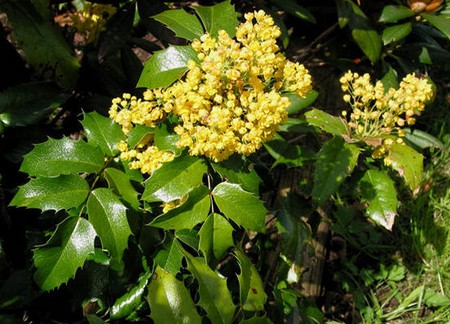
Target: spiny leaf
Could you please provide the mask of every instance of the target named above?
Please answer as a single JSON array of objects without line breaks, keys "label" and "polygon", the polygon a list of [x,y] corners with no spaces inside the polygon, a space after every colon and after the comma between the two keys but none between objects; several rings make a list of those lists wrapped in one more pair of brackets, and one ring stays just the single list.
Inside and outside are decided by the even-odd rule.
[{"label": "spiny leaf", "polygon": [[160,248],[157,254],[154,259],[154,262],[160,267],[166,271],[171,273],[175,277],[179,271],[182,265],[183,254],[179,244],[177,240],[172,237],[174,236],[169,236],[164,243],[162,248]]},{"label": "spiny leaf", "polygon": [[43,291],[48,291],[58,287],[73,277],[78,269],[82,267],[88,255],[94,252],[94,244],[96,233],[92,225],[85,218],[71,217],[59,224],[55,232],[47,243],[47,244],[34,250],[34,263],[36,267],[36,272],[34,278]]},{"label": "spiny leaf", "polygon": [[265,228],[265,217],[267,212],[261,200],[251,193],[243,190],[239,185],[225,182],[222,182],[213,189],[212,194],[214,200],[222,213],[227,217],[233,220],[237,224],[247,229],[263,232]]},{"label": "spiny leaf", "polygon": [[397,144],[393,144],[389,149],[388,157],[387,155],[386,161],[390,162],[393,169],[397,171],[400,176],[404,178],[406,182],[413,191],[419,186],[422,179],[423,173],[423,156],[412,148],[406,145]]},{"label": "spiny leaf", "polygon": [[421,16],[427,20],[432,26],[436,28],[440,31],[449,39],[450,39],[450,19],[448,15],[447,16],[443,16],[433,15],[435,14],[422,13]]},{"label": "spiny leaf", "polygon": [[183,198],[193,188],[201,184],[203,176],[206,172],[207,168],[202,159],[187,155],[183,155],[176,158],[173,161],[163,164],[163,166],[153,172],[152,176],[144,183],[145,189],[141,199],[150,202],[161,201],[168,202]]},{"label": "spiny leaf", "polygon": [[217,37],[218,31],[225,30],[230,37],[235,37],[236,28],[239,23],[236,12],[233,5],[232,6],[229,0],[217,4],[212,6],[194,6],[192,7],[196,12],[200,18],[207,32],[214,37]]},{"label": "spiny leaf", "polygon": [[20,170],[27,173],[31,176],[54,177],[64,174],[93,173],[100,171],[104,163],[104,156],[99,147],[94,147],[81,140],[72,140],[64,136],[62,139],[55,139],[49,138],[46,142],[35,145],[34,149],[24,157]]},{"label": "spiny leaf", "polygon": [[176,36],[190,40],[201,37],[205,33],[202,25],[195,15],[189,14],[185,10],[181,9],[176,9],[174,10],[168,10],[161,13],[153,16],[154,19],[163,23],[170,29],[175,32]]},{"label": "spiny leaf", "polygon": [[113,168],[108,168],[104,170],[104,175],[108,183],[109,187],[113,189],[115,192],[117,194],[130,205],[133,209],[138,210],[140,205],[138,197],[139,194],[130,182],[131,180],[129,176],[123,172],[117,169]]},{"label": "spiny leaf", "polygon": [[198,291],[200,296],[199,304],[206,312],[212,323],[224,323],[222,324],[232,323],[233,318],[236,308],[232,300],[230,292],[228,289],[226,279],[220,276],[216,273],[207,265],[199,261],[189,253],[183,250],[188,265],[187,268],[196,279],[199,285]]},{"label": "spiny leaf", "polygon": [[343,136],[348,136],[348,131],[345,122],[340,118],[329,114],[318,109],[313,109],[305,114],[306,119],[309,124],[318,127],[323,130],[331,134]]},{"label": "spiny leaf", "polygon": [[148,294],[147,299],[151,309],[151,313],[150,316],[155,323],[188,323],[199,324],[203,321],[196,311],[196,307],[188,291],[181,281],[177,280],[175,276],[168,272],[157,266],[148,287]]},{"label": "spiny leaf", "polygon": [[88,199],[87,208],[89,219],[96,231],[102,243],[103,248],[107,249],[111,254],[112,258],[116,263],[120,263],[124,251],[128,245],[128,238],[131,234],[131,233],[126,214],[126,208],[118,198],[110,189],[104,188],[98,188],[93,190]]},{"label": "spiny leaf", "polygon": [[96,145],[100,147],[103,153],[109,156],[115,156],[118,152],[116,146],[119,142],[126,139],[126,138],[122,131],[120,126],[111,119],[103,116],[94,111],[95,112],[85,113],[82,123],[87,138],[89,143]]},{"label": "spiny leaf", "polygon": [[209,215],[199,231],[200,242],[199,246],[205,258],[208,263],[212,255],[216,260],[220,259],[227,250],[234,245],[232,234],[233,232],[233,228],[225,218],[218,214],[214,213]]},{"label": "spiny leaf", "polygon": [[368,206],[366,210],[369,217],[374,221],[389,230],[392,229],[397,211],[397,204],[398,204],[395,187],[392,179],[384,172],[372,170],[367,170],[360,182],[362,199],[368,202]]},{"label": "spiny leaf", "polygon": [[62,175],[55,178],[42,178],[32,179],[26,184],[20,187],[10,204],[12,206],[17,206],[31,208],[38,208],[43,211],[50,210],[55,210],[68,209],[78,207],[87,197],[89,190],[89,186],[87,182],[78,175]]}]

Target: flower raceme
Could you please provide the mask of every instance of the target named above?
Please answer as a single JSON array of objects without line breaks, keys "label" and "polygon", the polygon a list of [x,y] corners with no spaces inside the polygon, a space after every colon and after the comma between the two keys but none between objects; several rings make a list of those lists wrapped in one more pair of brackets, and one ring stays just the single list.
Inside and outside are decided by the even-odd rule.
[{"label": "flower raceme", "polygon": [[[311,77],[304,66],[290,61],[281,53],[276,41],[281,33],[271,17],[262,11],[245,14],[245,21],[237,27],[235,39],[230,37],[224,30],[219,31],[217,39],[207,33],[192,42],[192,47],[197,53],[199,63],[189,60],[185,76],[166,89],[154,89],[145,91],[142,100],[127,94],[114,100],[109,112],[112,119],[122,126],[123,131],[128,134],[137,124],[153,127],[171,115],[176,116],[177,123],[173,130],[180,137],[176,145],[180,148],[187,148],[190,155],[204,156],[215,162],[223,161],[234,154],[250,155],[258,150],[263,143],[273,138],[280,124],[287,119],[287,108],[290,104],[289,98],[281,96],[283,92],[294,92],[303,98],[312,90]],[[164,157],[154,145],[152,139],[148,139],[140,148],[128,148],[125,142],[120,144],[121,158],[132,161],[131,167],[140,168],[143,173],[150,173],[162,163],[173,158],[173,153],[165,151]]]}]

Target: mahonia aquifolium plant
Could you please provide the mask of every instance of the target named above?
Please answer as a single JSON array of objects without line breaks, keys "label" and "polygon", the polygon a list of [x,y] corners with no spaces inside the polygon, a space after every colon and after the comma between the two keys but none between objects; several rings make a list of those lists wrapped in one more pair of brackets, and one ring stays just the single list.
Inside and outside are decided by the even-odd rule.
[{"label": "mahonia aquifolium plant", "polygon": [[[407,75],[400,83],[398,89],[386,89],[381,81],[372,84],[369,74],[360,75],[349,71],[340,79],[342,89],[344,93],[343,100],[351,105],[351,114],[343,110],[342,115],[347,118],[347,124],[351,133],[352,140],[364,142],[375,148],[372,154],[373,158],[385,158],[390,146],[395,142],[402,144],[406,131],[402,128],[406,125],[414,125],[416,121],[415,116],[419,116],[425,108],[426,103],[433,99],[434,91],[432,84],[425,78],[419,78],[412,74]],[[385,164],[390,165],[389,161],[385,159]]]},{"label": "mahonia aquifolium plant", "polygon": [[[262,147],[263,143],[273,138],[280,124],[287,119],[287,108],[290,104],[290,99],[282,96],[282,92],[294,92],[303,98],[312,90],[310,74],[303,65],[289,61],[281,52],[276,42],[281,33],[271,17],[262,11],[245,14],[245,21],[236,28],[236,39],[231,38],[224,30],[219,31],[217,39],[207,33],[192,42],[192,47],[196,51],[199,62],[189,61],[187,65],[188,70],[184,77],[166,89],[155,89],[144,91],[143,99],[127,94],[113,100],[109,113],[111,118],[122,126],[123,133],[127,134],[137,125],[154,127],[171,115],[177,117],[178,123],[174,128],[174,132],[180,137],[176,144],[180,148],[188,148],[189,155],[204,156],[215,162],[223,161],[234,154],[250,155]],[[130,148],[124,140],[118,145],[121,159],[130,161],[130,169],[140,169],[142,173],[149,173],[175,157],[173,151],[161,151],[153,144],[153,137],[149,136],[136,147]]]}]

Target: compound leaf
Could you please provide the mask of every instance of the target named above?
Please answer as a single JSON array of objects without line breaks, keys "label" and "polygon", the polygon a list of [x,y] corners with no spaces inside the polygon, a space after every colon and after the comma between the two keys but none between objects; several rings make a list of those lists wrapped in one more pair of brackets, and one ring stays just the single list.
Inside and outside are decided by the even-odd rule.
[{"label": "compound leaf", "polygon": [[26,184],[20,187],[17,193],[11,202],[11,206],[17,206],[31,208],[38,208],[43,211],[52,210],[70,209],[79,206],[87,197],[89,190],[89,186],[87,182],[78,175],[62,175],[55,178],[42,178],[32,179]]},{"label": "compound leaf", "polygon": [[58,225],[56,230],[46,245],[34,250],[34,263],[36,267],[35,280],[43,291],[48,291],[58,287],[74,276],[78,268],[82,267],[89,254],[94,253],[94,244],[96,233],[92,225],[86,219],[77,217],[70,217]]},{"label": "compound leaf", "polygon": [[24,157],[20,170],[27,173],[31,176],[54,177],[65,174],[92,173],[100,171],[104,163],[104,156],[99,147],[92,146],[81,140],[72,140],[64,136],[62,139],[55,139],[49,138],[46,142],[35,145],[34,149]]},{"label": "compound leaf", "polygon": [[389,153],[386,159],[393,169],[397,171],[400,176],[404,178],[406,182],[413,191],[419,186],[422,179],[423,173],[423,156],[412,148],[406,145],[397,144],[393,144],[389,149]]},{"label": "compound leaf", "polygon": [[129,176],[120,170],[113,168],[108,168],[104,170],[104,175],[108,183],[110,188],[132,207],[133,209],[138,210],[140,205],[138,197],[139,194],[130,182],[131,180]]},{"label": "compound leaf", "polygon": [[402,39],[408,36],[412,31],[412,24],[411,22],[407,22],[402,24],[391,26],[390,26],[384,29],[382,35],[382,40],[384,45],[387,45],[394,42],[397,42]]},{"label": "compound leaf", "polygon": [[226,218],[220,215],[215,213],[213,213],[206,219],[199,232],[200,241],[199,244],[200,249],[208,262],[212,256],[216,259],[220,259],[227,250],[234,245],[232,234],[233,232],[233,228]]},{"label": "compound leaf", "polygon": [[305,114],[306,120],[310,125],[315,126],[328,133],[336,135],[344,136],[348,136],[348,131],[345,122],[340,118],[329,114],[318,109],[313,109]]},{"label": "compound leaf", "polygon": [[379,22],[388,23],[394,23],[400,20],[410,17],[414,16],[416,13],[408,7],[399,5],[400,6],[394,5],[386,5],[388,6],[384,6],[381,15],[379,19]]},{"label": "compound leaf", "polygon": [[172,275],[176,276],[180,269],[182,265],[183,254],[179,244],[177,240],[170,236],[170,242],[166,241],[163,246],[158,252],[154,260],[157,265],[166,271],[170,272]]},{"label": "compound leaf", "polygon": [[[152,17],[156,20],[161,22],[167,26],[170,29],[175,32],[176,36],[190,40],[197,38],[199,38],[204,34],[204,30],[202,25],[196,16],[188,13],[182,9],[167,10]],[[228,16],[223,16],[224,18]]]},{"label": "compound leaf", "polygon": [[440,16],[432,14],[422,13],[421,16],[427,20],[432,26],[436,28],[440,31],[449,39],[450,39],[450,18],[447,16]]},{"label": "compound leaf", "polygon": [[212,6],[194,6],[192,7],[196,12],[200,18],[207,32],[214,37],[217,37],[218,31],[225,30],[230,37],[234,37],[236,29],[239,23],[236,12],[233,5],[231,5],[230,1],[225,1]]}]

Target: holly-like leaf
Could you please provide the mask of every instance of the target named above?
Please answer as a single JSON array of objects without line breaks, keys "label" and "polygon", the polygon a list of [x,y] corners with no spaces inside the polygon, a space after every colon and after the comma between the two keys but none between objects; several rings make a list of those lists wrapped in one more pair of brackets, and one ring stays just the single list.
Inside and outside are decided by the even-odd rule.
[{"label": "holly-like leaf", "polygon": [[182,265],[183,254],[179,244],[177,240],[172,237],[169,237],[164,244],[162,248],[160,248],[157,254],[154,259],[154,262],[160,267],[174,276],[179,272]]},{"label": "holly-like leaf", "polygon": [[100,171],[104,163],[104,156],[99,147],[92,146],[81,140],[72,140],[64,136],[62,139],[55,139],[49,138],[46,142],[35,145],[34,149],[24,157],[20,170],[27,173],[31,176],[54,177],[65,174],[92,173]]},{"label": "holly-like leaf", "polygon": [[233,5],[232,6],[229,0],[211,6],[193,6],[192,8],[194,9],[201,20],[207,32],[214,37],[217,37],[218,31],[225,30],[230,37],[234,37],[236,29],[239,23],[236,12]]},{"label": "holly-like leaf", "polygon": [[191,60],[198,61],[197,56],[197,52],[190,46],[170,46],[163,50],[155,52],[149,60],[145,64],[140,78],[137,85],[138,88],[147,88],[151,89],[158,88],[164,88],[169,86],[179,78],[187,69],[187,63]]},{"label": "holly-like leaf", "polygon": [[125,140],[126,138],[122,131],[120,126],[111,119],[103,116],[94,111],[95,112],[85,113],[82,123],[87,138],[89,143],[100,147],[102,151],[105,155],[112,156],[116,155],[118,152],[116,145],[121,141]]},{"label": "holly-like leaf", "polygon": [[110,318],[114,320],[121,319],[125,319],[133,313],[141,304],[144,293],[152,274],[150,272],[146,272],[138,281],[138,284],[134,287],[128,292],[117,299],[111,308]]},{"label": "holly-like leaf", "polygon": [[432,26],[436,28],[443,33],[446,37],[450,39],[450,19],[448,15],[446,16],[440,16],[432,14],[424,13],[420,15],[427,20]]},{"label": "holly-like leaf", "polygon": [[195,250],[199,250],[199,242],[198,229],[194,228],[190,229],[186,229],[178,230],[175,233],[175,237],[181,242],[189,246]]},{"label": "holly-like leaf", "polygon": [[320,204],[324,203],[332,194],[336,192],[340,185],[351,172],[356,165],[360,151],[357,146],[348,143],[339,137],[335,137],[324,144],[322,148],[318,153],[316,166],[314,174],[314,184],[312,194],[313,198]]},{"label": "holly-like leaf", "polygon": [[163,166],[153,172],[152,176],[144,183],[145,189],[142,196],[142,200],[153,202],[159,201],[168,202],[183,198],[187,194],[195,187],[202,184],[202,179],[207,170],[206,166],[201,158],[194,157],[187,155],[183,155],[168,163],[164,163]]},{"label": "holly-like leaf", "polygon": [[181,281],[180,281],[172,274],[157,266],[148,287],[148,292],[147,299],[150,306],[151,312],[150,316],[155,323],[188,323],[199,324],[203,321],[196,311],[196,307],[191,297],[189,292]]},{"label": "holly-like leaf", "polygon": [[322,130],[331,134],[343,136],[349,136],[346,124],[343,119],[329,114],[318,109],[313,109],[305,114],[306,120],[310,125],[318,127]]},{"label": "holly-like leaf", "polygon": [[187,262],[187,268],[197,280],[199,286],[198,290],[200,297],[198,304],[205,310],[209,318],[212,323],[221,323],[223,324],[232,323],[233,318],[236,308],[232,300],[230,292],[228,289],[226,279],[215,272],[206,264],[200,262],[188,252],[183,251]]},{"label": "holly-like leaf", "polygon": [[169,131],[167,126],[164,122],[155,129],[154,139],[154,143],[158,148],[160,150],[169,150],[173,152],[177,155],[181,154],[183,150],[182,148],[178,148],[176,144],[180,138],[180,136]]},{"label": "holly-like leaf", "polygon": [[364,53],[369,59],[373,64],[379,59],[381,52],[382,43],[381,39],[379,35],[375,30],[371,29],[365,29],[363,25],[361,28],[356,28],[352,30],[352,36],[355,41]]},{"label": "holly-like leaf", "polygon": [[234,253],[239,263],[241,271],[237,276],[239,281],[240,291],[240,302],[243,309],[247,311],[251,311],[255,312],[264,310],[264,306],[267,300],[267,294],[265,293],[263,283],[257,269],[243,252],[237,249]]},{"label": "holly-like leaf", "polygon": [[182,9],[171,9],[173,10],[168,10],[153,16],[154,19],[163,23],[170,29],[175,32],[176,36],[186,39],[191,41],[196,38],[200,38],[204,33],[204,30],[202,25],[196,16],[188,13]]},{"label": "holly-like leaf", "polygon": [[154,128],[151,128],[147,126],[141,125],[135,125],[131,131],[127,134],[127,142],[128,146],[133,148],[135,147],[142,141],[148,137],[154,136],[155,130]]},{"label": "holly-like leaf", "polygon": [[444,145],[439,139],[432,135],[426,132],[416,129],[405,128],[405,134],[406,132],[405,138],[407,141],[420,148],[423,149],[430,147],[434,147],[442,150],[446,148],[445,147]]},{"label": "holly-like leaf", "polygon": [[212,194],[214,200],[222,213],[228,218],[232,219],[237,224],[247,229],[263,232],[265,228],[265,217],[267,212],[261,200],[260,200],[253,194],[244,190],[237,184],[222,182],[213,189]]},{"label": "holly-like leaf", "polygon": [[274,167],[279,164],[284,164],[290,166],[300,166],[304,164],[305,159],[302,155],[301,147],[300,146],[288,143],[280,134],[276,134],[273,139],[263,144],[269,154],[275,159],[275,161],[272,167]]},{"label": "holly-like leaf", "polygon": [[386,5],[388,6],[384,6],[381,15],[379,19],[379,22],[388,23],[394,23],[400,20],[414,16],[416,13],[408,7],[399,5]]},{"label": "holly-like leaf", "polygon": [[62,87],[66,89],[72,89],[77,81],[79,67],[80,65],[71,48],[69,47],[61,33],[50,20],[44,19],[36,10],[35,6],[28,0],[17,1],[13,0],[0,0],[0,10],[8,15],[8,22],[12,27],[14,40],[18,42],[19,47],[24,51],[27,61],[31,65],[47,79],[53,79]]},{"label": "holly-like leaf", "polygon": [[63,209],[68,209],[78,207],[87,197],[89,190],[89,186],[87,182],[78,175],[62,175],[55,178],[42,178],[32,179],[27,183],[20,187],[10,204],[12,206],[17,206],[31,208],[38,208],[44,211],[49,210],[53,210],[57,211]]},{"label": "holly-like leaf", "polygon": [[419,186],[422,179],[423,173],[423,156],[412,148],[406,145],[397,144],[393,144],[389,149],[388,157],[387,155],[386,160],[391,165],[393,169],[397,171],[400,176],[403,177],[410,188],[413,191]]},{"label": "holly-like leaf", "polygon": [[399,40],[403,39],[409,35],[412,31],[412,24],[411,22],[407,22],[402,24],[391,26],[390,26],[384,29],[382,35],[382,40],[384,45],[387,45],[394,42],[398,42]]},{"label": "holly-like leaf", "polygon": [[384,87],[386,93],[390,88],[398,89],[399,83],[398,85],[397,73],[390,65],[388,70],[382,78],[381,81]]},{"label": "holly-like leaf", "polygon": [[171,210],[166,213],[159,216],[152,221],[149,225],[167,230],[172,229],[178,230],[185,229],[191,229],[206,219],[208,215],[210,207],[209,189],[202,185],[195,188],[189,193],[186,201],[180,206]]},{"label": "holly-like leaf", "polygon": [[77,270],[82,267],[88,255],[94,252],[94,244],[96,233],[92,225],[86,219],[79,217],[70,217],[59,224],[55,232],[50,239],[45,245],[34,250],[34,263],[36,267],[36,271],[34,278],[37,283],[43,291],[48,291],[58,287],[62,284],[66,283],[70,278],[74,277]]},{"label": "holly-like leaf", "polygon": [[367,170],[359,182],[361,190],[362,199],[368,203],[366,211],[369,217],[374,221],[389,230],[391,230],[397,213],[397,205],[398,203],[396,195],[396,191],[393,180],[384,172],[372,170]]},{"label": "holly-like leaf", "polygon": [[290,106],[286,108],[289,114],[293,114],[298,112],[306,108],[311,106],[312,104],[317,98],[319,94],[316,90],[312,90],[304,97],[299,96],[295,93],[284,93],[283,96],[289,98],[290,102]]},{"label": "holly-like leaf", "polygon": [[93,190],[88,199],[87,208],[89,219],[96,231],[101,241],[103,248],[107,249],[110,253],[113,261],[117,264],[121,262],[124,250],[128,247],[128,238],[132,233],[129,226],[126,214],[126,208],[119,199],[110,189],[104,188],[98,188]]},{"label": "holly-like leaf", "polygon": [[130,181],[131,180],[129,176],[123,172],[117,169],[113,168],[108,168],[104,170],[104,175],[107,181],[110,188],[114,190],[114,192],[118,195],[130,205],[133,209],[138,210],[140,205],[138,197],[139,194],[133,186]]},{"label": "holly-like leaf", "polygon": [[312,14],[306,9],[298,4],[296,1],[292,0],[286,0],[282,1],[270,0],[271,3],[280,8],[284,10],[288,13],[296,17],[314,24],[316,23],[316,20]]},{"label": "holly-like leaf", "polygon": [[225,218],[218,214],[214,213],[209,215],[199,231],[200,242],[199,246],[205,258],[208,263],[212,255],[216,260],[220,259],[227,250],[234,245],[232,234],[233,232],[233,228]]}]

